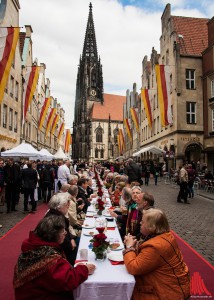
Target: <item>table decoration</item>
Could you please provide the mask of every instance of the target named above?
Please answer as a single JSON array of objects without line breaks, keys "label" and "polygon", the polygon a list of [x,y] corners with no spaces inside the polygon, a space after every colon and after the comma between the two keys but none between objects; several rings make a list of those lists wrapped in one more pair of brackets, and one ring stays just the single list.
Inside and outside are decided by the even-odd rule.
[{"label": "table decoration", "polygon": [[102,215],[103,210],[105,209],[104,204],[104,203],[100,197],[97,201],[97,206],[98,212],[97,210],[97,215]]},{"label": "table decoration", "polygon": [[95,260],[100,261],[104,261],[106,257],[107,253],[107,249],[109,245],[109,242],[106,241],[107,237],[104,233],[100,233],[98,234],[93,236],[93,240],[92,238],[90,241],[92,244],[93,245],[92,250],[95,254]]}]

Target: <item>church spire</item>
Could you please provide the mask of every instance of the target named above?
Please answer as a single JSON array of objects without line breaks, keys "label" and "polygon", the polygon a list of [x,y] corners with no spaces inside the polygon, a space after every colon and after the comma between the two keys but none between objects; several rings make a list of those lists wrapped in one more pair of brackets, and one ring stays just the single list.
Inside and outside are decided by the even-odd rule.
[{"label": "church spire", "polygon": [[98,59],[97,47],[96,40],[95,30],[94,25],[92,9],[92,5],[90,1],[89,8],[89,13],[87,25],[84,43],[82,56],[84,60],[85,59],[89,58],[90,61],[97,61]]}]

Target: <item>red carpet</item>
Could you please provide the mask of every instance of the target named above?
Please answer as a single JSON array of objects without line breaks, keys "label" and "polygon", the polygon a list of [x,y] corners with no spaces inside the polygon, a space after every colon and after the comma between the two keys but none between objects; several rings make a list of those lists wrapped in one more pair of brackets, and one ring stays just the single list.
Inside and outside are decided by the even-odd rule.
[{"label": "red carpet", "polygon": [[174,235],[180,248],[184,258],[184,260],[188,266],[190,271],[191,281],[191,299],[214,299],[214,267],[208,262],[188,244],[182,239],[174,232],[173,233]]},{"label": "red carpet", "polygon": [[[20,247],[23,240],[28,237],[29,231],[34,229],[40,220],[44,215],[47,209],[47,205],[43,204],[38,207],[37,213],[33,215],[28,215],[12,229],[5,235],[0,239],[0,247],[1,251],[0,260],[0,271],[1,275],[0,282],[0,291],[2,292],[1,299],[6,300],[14,300],[14,295],[12,283],[14,266],[20,253]],[[191,279],[191,299],[214,299],[214,286],[213,282],[214,274],[214,267],[210,264],[191,247],[182,239],[175,233],[173,232],[184,257],[184,259],[188,266],[190,271]]]},{"label": "red carpet", "polygon": [[14,300],[15,298],[12,284],[14,267],[17,261],[17,259],[21,251],[20,247],[23,240],[28,237],[29,231],[34,229],[38,223],[42,218],[47,210],[47,204],[43,204],[37,207],[39,208],[35,214],[29,214],[20,222],[14,227],[5,235],[0,239],[0,271],[1,276],[0,281],[1,300]]}]

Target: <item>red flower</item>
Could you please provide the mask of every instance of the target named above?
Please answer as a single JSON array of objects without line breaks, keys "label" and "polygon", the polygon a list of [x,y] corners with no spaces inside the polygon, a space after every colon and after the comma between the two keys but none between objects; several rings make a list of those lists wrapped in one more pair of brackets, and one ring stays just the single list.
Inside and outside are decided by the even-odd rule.
[{"label": "red flower", "polygon": [[100,246],[102,244],[98,241],[94,241],[96,242],[93,242],[93,247],[96,248]]}]

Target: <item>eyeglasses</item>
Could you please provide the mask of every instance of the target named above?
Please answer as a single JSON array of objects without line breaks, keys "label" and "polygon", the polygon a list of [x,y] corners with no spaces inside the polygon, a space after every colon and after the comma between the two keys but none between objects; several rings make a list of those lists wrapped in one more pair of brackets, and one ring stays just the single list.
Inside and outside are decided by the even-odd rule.
[{"label": "eyeglasses", "polygon": [[60,232],[60,234],[66,235],[67,233],[67,232],[64,228],[63,231]]}]

